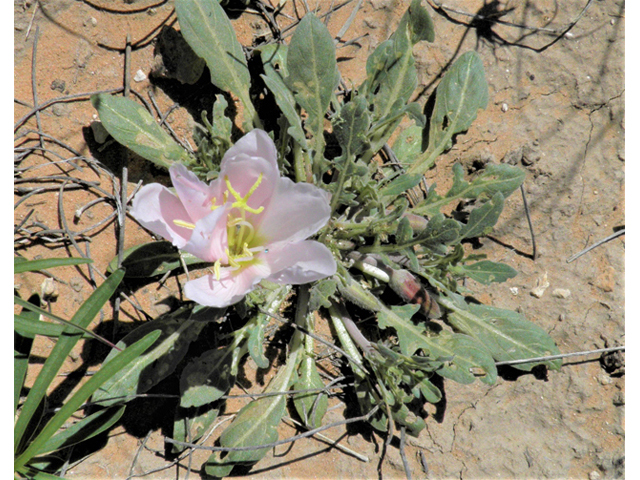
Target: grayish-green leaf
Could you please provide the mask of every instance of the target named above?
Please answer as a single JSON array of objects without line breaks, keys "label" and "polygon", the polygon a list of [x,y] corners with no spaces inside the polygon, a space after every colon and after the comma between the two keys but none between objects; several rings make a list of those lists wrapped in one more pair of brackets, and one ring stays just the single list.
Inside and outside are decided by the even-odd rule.
[{"label": "grayish-green leaf", "polygon": [[400,174],[380,190],[379,194],[383,197],[390,197],[394,198],[408,190],[418,185],[422,179],[422,175],[412,174]]},{"label": "grayish-green leaf", "polygon": [[313,311],[317,310],[321,307],[328,308],[331,306],[331,302],[330,298],[335,294],[337,287],[337,283],[335,279],[331,277],[323,279],[315,283],[310,289],[309,311]]},{"label": "grayish-green leaf", "polygon": [[504,206],[504,199],[501,193],[497,192],[490,200],[479,207],[473,209],[470,214],[467,222],[462,228],[460,234],[460,239],[468,238],[472,238],[485,235],[491,231],[492,227],[496,224]]},{"label": "grayish-green leaf", "polygon": [[14,257],[14,274],[44,270],[51,268],[63,266],[73,266],[82,264],[93,263],[94,260],[82,258],[49,258],[34,260],[27,260],[21,257]]},{"label": "grayish-green leaf", "polygon": [[99,114],[101,122],[114,139],[144,158],[151,161],[160,167],[168,169],[175,162],[190,163],[190,158],[186,151],[166,133],[144,107],[130,99],[104,94],[96,94],[91,97],[92,104]]},{"label": "grayish-green leaf", "polygon": [[349,158],[359,156],[368,146],[367,133],[370,123],[367,101],[363,96],[356,96],[343,106],[340,111],[332,120],[333,131],[342,150],[342,156]]},{"label": "grayish-green leaf", "polygon": [[[516,312],[479,304],[466,303],[460,295],[452,294],[441,297],[441,304],[451,310],[447,320],[453,327],[477,339],[489,350],[496,361],[505,361],[518,360],[558,354],[560,353],[553,339],[540,327],[526,320],[523,315]],[[559,369],[562,363],[561,359],[550,361],[513,365],[517,369],[529,371],[536,365],[544,364],[553,369]]]},{"label": "grayish-green leaf", "polygon": [[469,51],[460,56],[445,75],[436,89],[436,99],[430,123],[429,138],[429,146],[421,157],[409,168],[409,172],[423,174],[433,163],[433,159],[451,147],[453,136],[468,129],[477,116],[478,110],[486,108],[488,101],[488,88],[482,63],[478,54],[474,51]]},{"label": "grayish-green leaf", "polygon": [[[200,408],[194,409],[196,410],[179,408],[176,411],[176,417],[174,421],[173,432],[172,438],[177,441],[182,442],[195,443],[204,435],[208,432],[213,423],[218,417],[219,409],[208,406]],[[173,444],[172,449],[172,453],[181,453],[186,447],[177,444]]]},{"label": "grayish-green leaf", "polygon": [[339,73],[336,60],[333,38],[323,23],[314,15],[309,12],[298,25],[288,47],[286,67],[288,72],[285,82],[294,95],[297,102],[307,113],[307,127],[313,138],[312,147],[315,151],[314,156],[319,158],[322,154],[324,149],[324,118],[332,95],[339,82]]},{"label": "grayish-green leaf", "polygon": [[[190,307],[184,307],[174,312],[167,314],[145,323],[123,338],[117,345],[120,349],[132,344],[150,332],[159,331],[161,335],[155,344],[148,351],[141,355],[128,365],[126,370],[111,379],[94,394],[92,401],[98,402],[102,405],[111,405],[132,400],[136,394],[144,393],[173,372],[186,353],[191,342],[195,340],[206,323],[198,322],[189,319],[191,312]],[[112,350],[105,362],[117,355],[117,351]]]},{"label": "grayish-green leaf", "polygon": [[[298,393],[293,396],[294,406],[303,423],[310,429],[319,427],[327,410],[328,400],[326,393],[322,392],[310,392],[308,393]],[[300,390],[321,389],[325,387],[317,370],[315,358],[306,354],[301,363],[300,368],[298,381],[293,386],[293,390]]]},{"label": "grayish-green leaf", "polygon": [[[220,445],[224,447],[252,447],[272,443],[278,439],[277,427],[285,413],[286,405],[286,395],[272,395],[258,398],[242,408],[232,423],[220,436]],[[267,453],[268,448],[241,450],[230,451],[223,459],[215,453],[211,456],[205,465],[205,470],[208,475],[219,477],[227,476],[235,465],[250,465],[260,460]],[[286,392],[295,381],[297,362],[294,355],[287,360],[286,366],[282,368],[265,389],[265,393]]]},{"label": "grayish-green leaf", "polygon": [[489,164],[483,172],[468,183],[464,179],[464,172],[462,166],[456,163],[452,168],[453,176],[453,185],[444,197],[438,195],[433,188],[429,191],[426,199],[413,209],[413,213],[430,216],[439,212],[442,207],[457,199],[491,198],[499,191],[505,199],[514,192],[523,183],[525,176],[525,170],[506,164]]},{"label": "grayish-green leaf", "polygon": [[486,285],[497,282],[498,283],[504,282],[516,276],[518,272],[507,264],[491,262],[493,261],[484,260],[472,264],[462,265],[458,265],[450,269],[455,273],[466,276],[478,282]]},{"label": "grayish-green leaf", "polygon": [[175,0],[175,7],[182,34],[196,54],[205,60],[210,71],[212,83],[222,90],[230,92],[237,96],[242,103],[246,111],[245,120],[254,122],[254,126],[260,126],[249,94],[250,76],[246,59],[241,45],[238,41],[232,25],[225,12],[217,0]]},{"label": "grayish-green leaf", "polygon": [[450,358],[438,372],[442,376],[463,384],[472,383],[478,376],[484,383],[493,384],[497,377],[495,364],[489,353],[481,343],[466,335],[441,333],[437,336],[426,336],[424,326],[414,323],[411,318],[420,307],[419,305],[404,305],[406,306],[387,308],[382,306],[377,316],[381,328],[391,327],[397,332],[400,349],[404,355],[413,356],[418,350],[422,350],[425,354],[435,359],[442,358]]}]

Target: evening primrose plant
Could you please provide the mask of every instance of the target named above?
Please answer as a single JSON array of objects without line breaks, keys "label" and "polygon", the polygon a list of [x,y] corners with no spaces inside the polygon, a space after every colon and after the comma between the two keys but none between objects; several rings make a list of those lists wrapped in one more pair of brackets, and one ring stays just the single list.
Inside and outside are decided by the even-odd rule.
[{"label": "evening primrose plant", "polygon": [[[148,322],[117,344],[124,348],[153,331],[161,331],[158,341],[134,362],[127,374],[109,379],[91,400],[104,405],[123,404],[175,372],[180,378],[180,397],[171,442],[176,453],[201,439],[213,423],[248,353],[259,369],[277,369],[261,396],[244,406],[220,436],[216,449],[202,468],[206,474],[224,478],[238,465],[253,465],[278,439],[277,427],[286,412],[288,391],[298,418],[309,430],[321,427],[328,403],[326,386],[317,368],[315,321],[327,320],[351,371],[352,385],[364,419],[381,432],[390,432],[395,425],[416,436],[425,426],[423,404],[442,400],[435,376],[465,384],[497,382],[496,362],[558,354],[556,344],[543,330],[518,313],[477,303],[463,281],[467,277],[483,284],[507,281],[517,274],[510,266],[465,253],[462,242],[489,233],[498,220],[505,201],[524,181],[524,172],[508,164],[491,164],[469,181],[458,163],[452,167],[452,187],[444,193],[424,184],[423,175],[452,144],[456,135],[467,130],[489,100],[481,58],[473,51],[459,55],[437,85],[431,109],[410,101],[418,82],[412,49],[415,44],[436,39],[431,18],[419,0],[412,1],[390,38],[377,46],[366,62],[366,80],[347,89],[338,69],[334,40],[324,24],[311,12],[302,18],[289,42],[258,45],[248,53],[238,41],[223,7],[215,0],[175,0],[181,35],[208,67],[213,85],[225,93],[216,96],[211,112],[204,112],[196,132],[197,150],[189,153],[174,141],[141,105],[129,99],[101,94],[91,98],[104,126],[114,139],[170,173],[172,189],[155,183],[143,186],[133,200],[130,215],[161,240],[130,248],[122,262],[127,277],[147,278],[186,271],[185,304],[176,311]],[[276,368],[265,354],[265,327],[276,318],[282,320],[290,304],[293,329],[284,362]],[[233,316],[242,321],[218,346],[190,359],[187,350],[210,321],[228,321]],[[473,200],[466,223],[443,214],[451,203]],[[536,364],[558,369],[558,360],[518,364],[516,368],[529,372]],[[230,101],[237,101],[239,114],[234,120],[224,115]],[[259,74],[249,73],[248,60],[260,64]]]}]

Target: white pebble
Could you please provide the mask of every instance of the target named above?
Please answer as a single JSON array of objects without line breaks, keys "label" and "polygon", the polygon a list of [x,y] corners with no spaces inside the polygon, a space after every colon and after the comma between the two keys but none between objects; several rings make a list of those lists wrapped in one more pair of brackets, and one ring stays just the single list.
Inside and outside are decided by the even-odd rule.
[{"label": "white pebble", "polygon": [[552,295],[557,298],[561,298],[565,299],[569,297],[571,293],[569,289],[565,289],[557,288],[552,291]]},{"label": "white pebble", "polygon": [[509,108],[507,103],[502,103],[501,108],[502,112],[507,112]]},{"label": "white pebble", "polygon": [[510,287],[509,289],[511,293],[515,296],[517,296],[519,292],[519,291],[518,287]]},{"label": "white pebble", "polygon": [[133,78],[134,81],[136,82],[140,82],[146,80],[147,78],[146,74],[141,70],[138,70]]}]

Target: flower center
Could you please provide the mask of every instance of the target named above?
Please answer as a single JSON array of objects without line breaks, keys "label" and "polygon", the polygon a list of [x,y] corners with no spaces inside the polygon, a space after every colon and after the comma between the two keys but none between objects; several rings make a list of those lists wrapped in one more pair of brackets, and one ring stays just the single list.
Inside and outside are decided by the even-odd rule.
[{"label": "flower center", "polygon": [[[243,197],[232,186],[227,175],[224,180],[227,188],[223,194],[223,201],[221,205],[216,205],[216,198],[211,199],[211,210],[214,210],[227,203],[230,194],[235,200],[231,205],[227,218],[227,246],[225,250],[228,261],[227,265],[223,265],[220,259],[215,261],[213,268],[216,279],[220,279],[222,267],[230,267],[234,270],[240,269],[253,261],[255,254],[266,251],[265,247],[260,244],[260,240],[256,235],[255,229],[251,222],[247,219],[247,215],[259,215],[264,209],[264,205],[257,208],[250,207],[247,202],[262,182],[264,173],[260,173],[259,177]],[[194,230],[195,225],[181,220],[174,220],[175,225]]]}]

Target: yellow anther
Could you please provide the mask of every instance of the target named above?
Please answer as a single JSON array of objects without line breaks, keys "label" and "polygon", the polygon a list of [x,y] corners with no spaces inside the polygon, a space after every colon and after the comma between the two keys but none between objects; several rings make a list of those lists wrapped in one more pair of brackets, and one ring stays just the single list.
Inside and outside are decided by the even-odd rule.
[{"label": "yellow anther", "polygon": [[218,258],[214,264],[213,269],[214,269],[214,273],[217,281],[219,281],[221,276],[221,262]]},{"label": "yellow anther", "polygon": [[173,223],[177,226],[183,227],[191,230],[195,229],[195,224],[190,223],[185,221],[179,220],[173,220]]},{"label": "yellow anther", "polygon": [[241,197],[239,193],[233,188],[228,177],[229,176],[225,176],[225,182],[227,187],[227,191],[237,200],[232,204],[232,207],[241,209],[250,213],[257,214],[261,213],[265,208],[262,206],[256,209],[248,206],[247,202],[250,197],[256,190],[261,183],[263,178],[263,173],[260,173],[258,178],[252,186],[244,197]]}]

